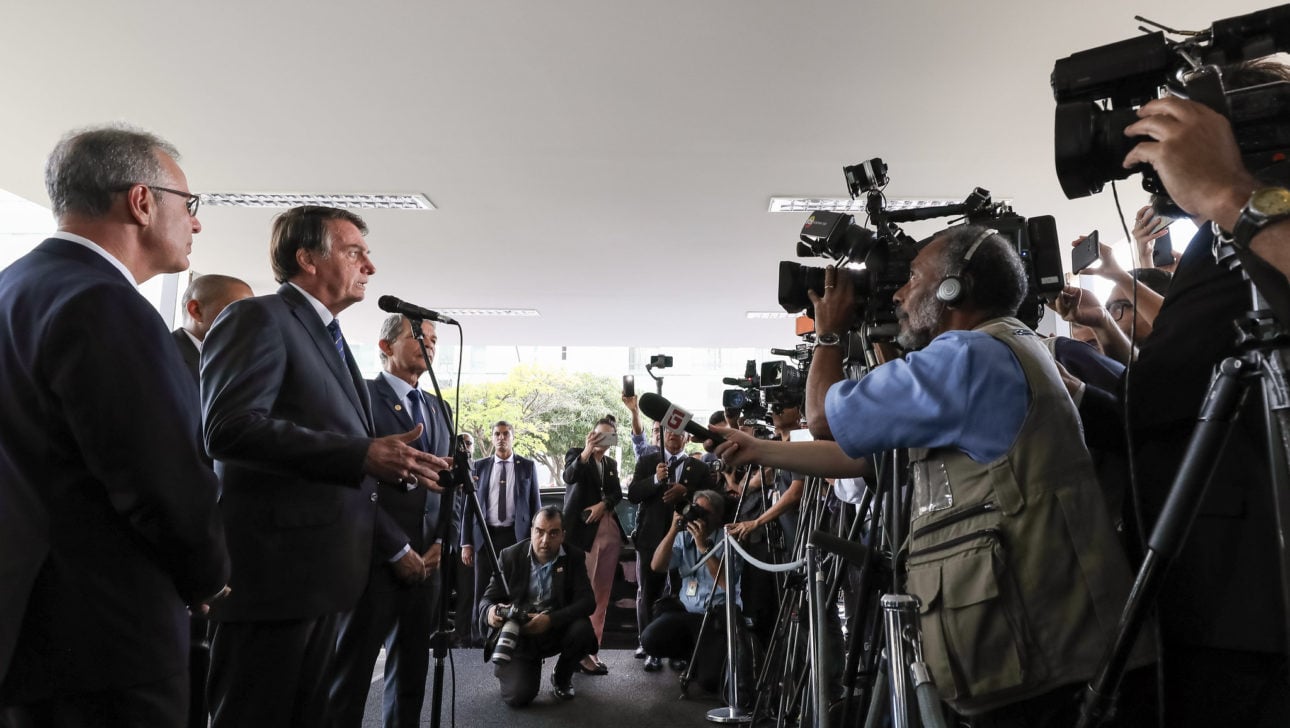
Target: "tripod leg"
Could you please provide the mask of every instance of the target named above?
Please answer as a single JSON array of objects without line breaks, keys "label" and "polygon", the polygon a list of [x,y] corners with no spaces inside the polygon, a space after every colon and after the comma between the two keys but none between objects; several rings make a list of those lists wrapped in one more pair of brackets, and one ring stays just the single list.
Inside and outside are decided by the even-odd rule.
[{"label": "tripod leg", "polygon": [[1276,530],[1278,537],[1283,611],[1283,618],[1287,620],[1286,633],[1290,638],[1290,546],[1287,542],[1287,528],[1290,524],[1290,444],[1290,385],[1287,381],[1283,349],[1276,349],[1266,354],[1261,361],[1264,411],[1268,433],[1268,448],[1269,470],[1272,476],[1272,494],[1276,519]]}]

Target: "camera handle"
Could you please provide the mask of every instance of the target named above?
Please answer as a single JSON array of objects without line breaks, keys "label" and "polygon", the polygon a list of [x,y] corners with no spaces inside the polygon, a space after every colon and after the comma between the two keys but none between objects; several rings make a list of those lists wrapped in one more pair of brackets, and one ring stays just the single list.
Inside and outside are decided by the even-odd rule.
[{"label": "camera handle", "polygon": [[470,467],[469,454],[460,444],[455,423],[448,418],[440,386],[433,370],[421,327],[423,320],[409,317],[413,337],[417,342],[435,393],[441,405],[437,408],[449,431],[453,450],[452,467],[440,473],[440,483],[444,488],[441,498],[438,519],[435,529],[435,540],[442,543],[437,622],[430,641],[430,648],[434,658],[433,684],[431,706],[431,728],[440,728],[443,696],[444,660],[448,653],[453,632],[449,628],[447,615],[450,610],[449,583],[444,575],[447,552],[451,546],[448,541],[456,511],[456,496],[459,489],[470,512],[464,516],[474,518],[484,538],[483,549],[492,568],[509,592],[508,586],[483,516]]}]

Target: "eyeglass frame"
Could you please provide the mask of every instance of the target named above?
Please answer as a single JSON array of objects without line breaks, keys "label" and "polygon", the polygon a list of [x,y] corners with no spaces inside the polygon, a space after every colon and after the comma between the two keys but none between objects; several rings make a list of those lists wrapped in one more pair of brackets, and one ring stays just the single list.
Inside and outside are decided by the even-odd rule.
[{"label": "eyeglass frame", "polygon": [[[1116,322],[1120,321],[1124,316],[1127,311],[1134,308],[1133,302],[1126,299],[1117,299],[1107,303],[1106,306],[1108,312]],[[1118,314],[1116,311],[1118,308]]]},{"label": "eyeglass frame", "polygon": [[143,186],[151,190],[165,192],[186,198],[185,201],[185,206],[189,213],[190,217],[195,218],[200,207],[201,199],[200,195],[183,191],[145,183],[137,182],[121,188],[117,191],[127,191],[137,185]]}]

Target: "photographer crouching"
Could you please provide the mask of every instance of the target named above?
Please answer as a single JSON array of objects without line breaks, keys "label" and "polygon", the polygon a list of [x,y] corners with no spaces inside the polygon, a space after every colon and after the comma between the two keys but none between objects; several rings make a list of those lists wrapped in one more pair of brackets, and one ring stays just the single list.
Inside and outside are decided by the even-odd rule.
[{"label": "photographer crouching", "polygon": [[[855,286],[848,277],[828,268],[822,297],[812,292],[818,336],[806,390],[813,434],[837,439],[808,442],[765,442],[723,429],[727,442],[714,449],[728,463],[756,462],[814,475],[846,477],[866,474],[870,454],[897,448],[909,448],[912,496],[908,537],[902,547],[907,591],[921,600],[922,653],[943,699],[974,726],[1073,725],[1083,684],[1094,674],[1128,593],[1130,576],[1081,435],[1077,414],[1050,355],[1037,335],[1014,317],[1028,286],[1020,257],[1004,237],[979,226],[962,224],[937,234],[915,257],[908,282],[896,294],[901,344],[910,354],[877,367],[859,381],[844,381],[840,336],[856,322]],[[1151,658],[1141,644],[1130,664],[1145,665]]]},{"label": "photographer crouching", "polygon": [[564,544],[564,519],[561,510],[551,505],[540,509],[533,517],[530,538],[503,550],[498,556],[506,583],[495,572],[480,601],[481,621],[491,630],[484,649],[485,658],[493,660],[503,701],[514,708],[530,704],[540,689],[542,658],[559,655],[552,676],[552,693],[562,701],[575,698],[572,676],[581,658],[598,653],[597,641],[589,618],[596,606],[585,563],[585,553],[573,546]]},{"label": "photographer crouching", "polygon": [[[721,570],[722,555],[718,552],[699,566],[700,561],[724,539],[723,522],[725,499],[716,491],[704,489],[696,492],[687,508],[673,517],[669,529],[653,553],[650,564],[653,572],[665,574],[671,569],[677,569],[682,577],[678,603],[659,611],[641,635],[641,643],[649,655],[688,661],[698,641],[699,646],[693,671],[695,679],[704,690],[715,693],[719,688],[726,652],[724,648],[725,628],[722,610],[727,594],[727,572],[733,585],[736,607],[740,607],[738,559],[727,557],[725,570]],[[707,627],[700,635],[703,618],[710,605],[712,609]]]}]

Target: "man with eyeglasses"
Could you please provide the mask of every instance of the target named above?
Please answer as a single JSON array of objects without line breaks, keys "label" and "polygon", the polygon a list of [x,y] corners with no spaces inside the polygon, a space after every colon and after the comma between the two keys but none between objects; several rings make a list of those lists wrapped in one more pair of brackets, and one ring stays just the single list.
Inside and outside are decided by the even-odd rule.
[{"label": "man with eyeglasses", "polygon": [[157,191],[188,188],[174,147],[155,136],[123,125],[74,132],[61,140],[47,161],[45,182],[59,230],[0,275],[0,514],[0,725],[184,725],[189,699],[189,610],[196,612],[224,592],[230,572],[224,534],[216,507],[217,479],[202,459],[196,388],[159,314],[135,287],[157,275],[186,270],[193,236],[202,227],[177,196]]}]

